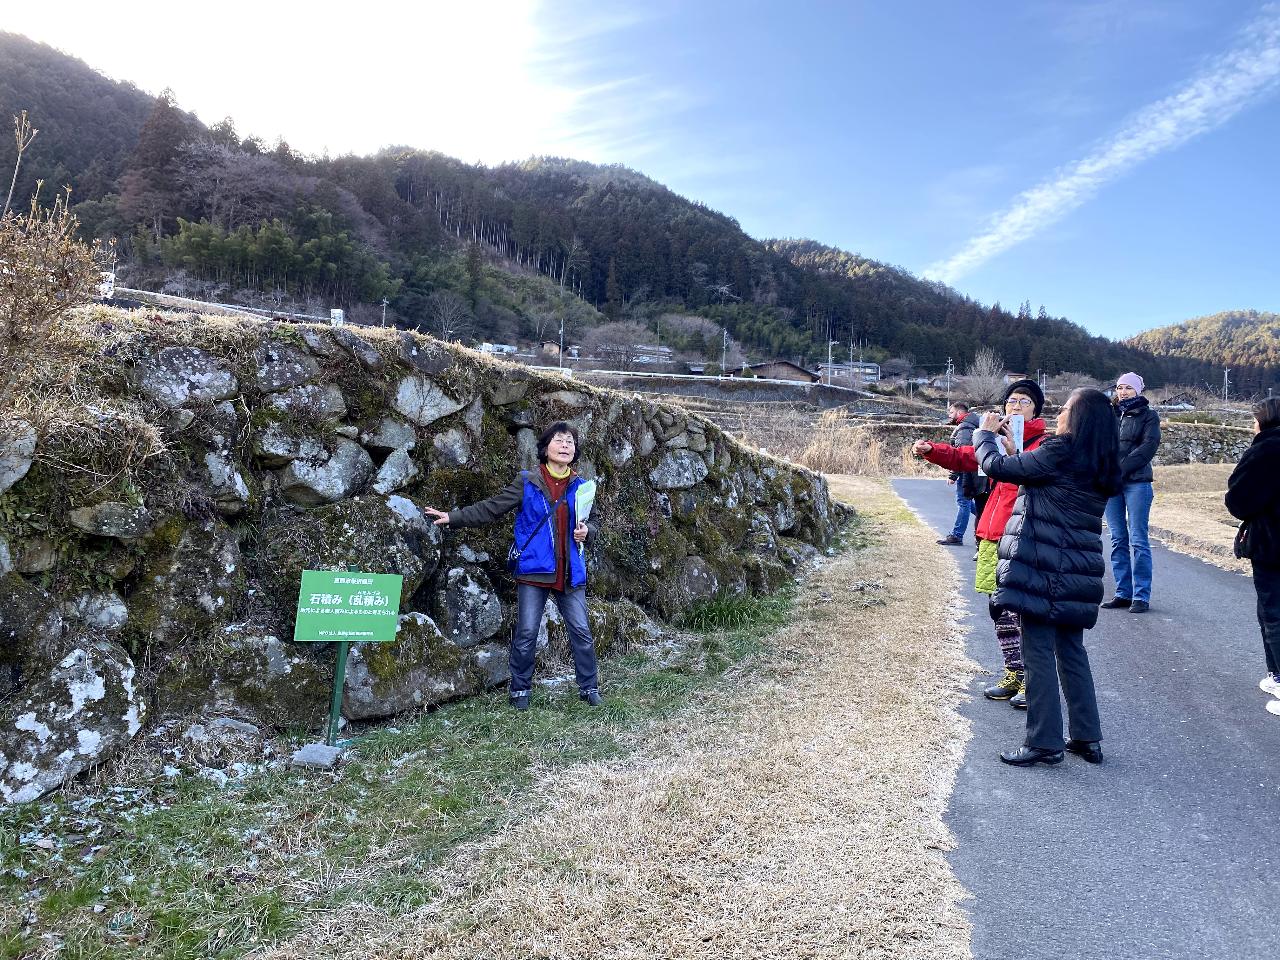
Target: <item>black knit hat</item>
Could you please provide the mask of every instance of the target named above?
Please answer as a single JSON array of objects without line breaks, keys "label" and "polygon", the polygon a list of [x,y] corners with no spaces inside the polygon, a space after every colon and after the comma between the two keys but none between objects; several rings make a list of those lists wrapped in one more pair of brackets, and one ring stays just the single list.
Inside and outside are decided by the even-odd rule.
[{"label": "black knit hat", "polygon": [[1005,402],[1015,392],[1024,394],[1030,397],[1034,403],[1034,417],[1040,417],[1044,403],[1044,395],[1039,385],[1032,379],[1021,379],[1010,384],[1006,390],[1004,397]]}]

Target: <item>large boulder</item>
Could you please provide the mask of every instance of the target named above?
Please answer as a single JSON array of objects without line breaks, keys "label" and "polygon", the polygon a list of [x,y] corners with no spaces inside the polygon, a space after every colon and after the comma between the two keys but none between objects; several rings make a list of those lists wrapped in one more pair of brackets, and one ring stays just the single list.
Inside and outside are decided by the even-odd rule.
[{"label": "large boulder", "polygon": [[142,643],[159,642],[172,645],[186,638],[212,634],[233,620],[243,595],[245,574],[236,534],[224,523],[215,519],[199,525],[185,526],[183,521],[173,520],[156,532],[150,555],[145,562],[138,587],[128,600],[130,615],[126,629],[129,636]]},{"label": "large boulder", "polygon": [[145,536],[152,530],[154,519],[144,505],[139,504],[108,501],[71,510],[66,517],[72,526],[90,535],[113,538],[124,541],[132,541]]},{"label": "large boulder", "polygon": [[332,332],[333,339],[352,356],[353,356],[365,371],[374,372],[381,370],[385,365],[384,359],[375,347],[358,335],[344,328],[334,328]]},{"label": "large boulder", "polygon": [[290,345],[270,341],[266,341],[259,346],[254,355],[255,363],[255,384],[258,390],[264,393],[273,393],[309,383],[320,376],[320,367],[314,358],[306,352]]},{"label": "large boulder", "polygon": [[657,465],[648,473],[651,486],[658,490],[689,489],[706,478],[708,474],[708,468],[703,458],[694,452],[682,449],[676,449],[665,452]]},{"label": "large boulder", "polygon": [[156,685],[156,710],[163,717],[228,717],[269,728],[314,727],[322,723],[327,714],[333,679],[333,663],[328,644],[294,644],[251,624],[236,623],[202,637],[194,638],[167,654],[159,664]]},{"label": "large boulder", "polygon": [[392,404],[395,410],[419,426],[427,426],[439,419],[463,409],[466,403],[456,400],[443,391],[434,381],[420,374],[411,374],[402,378],[397,385]]},{"label": "large boulder", "polygon": [[29,677],[50,666],[64,651],[63,639],[65,618],[55,598],[17,573],[11,572],[0,576],[0,702],[22,686]]},{"label": "large boulder", "polygon": [[431,618],[423,613],[410,613],[400,617],[395,641],[388,643],[367,643],[353,646],[348,662],[345,680],[343,713],[351,720],[364,720],[386,717],[474,694],[493,681],[495,650],[466,651],[445,637]]},{"label": "large boulder", "polygon": [[267,403],[268,407],[285,415],[311,421],[320,421],[340,418],[346,415],[347,407],[341,390],[333,384],[306,384],[270,394]]},{"label": "large boulder", "polygon": [[32,466],[37,443],[36,433],[29,423],[21,422],[1,424],[4,436],[0,436],[0,495],[5,492],[25,476]]},{"label": "large boulder", "polygon": [[291,460],[280,474],[280,493],[292,503],[305,506],[333,503],[346,499],[364,490],[375,474],[375,466],[368,452],[356,442],[342,437],[335,437],[324,450],[324,455],[301,457]]},{"label": "large boulder", "polygon": [[228,451],[219,450],[206,453],[204,459],[205,471],[207,475],[211,499],[217,512],[226,516],[233,516],[241,513],[250,501],[250,491],[239,468]]},{"label": "large boulder", "polygon": [[460,647],[470,647],[494,636],[502,626],[503,616],[501,604],[484,572],[476,567],[455,566],[446,571],[433,595],[431,607],[435,621],[450,640]]},{"label": "large boulder", "polygon": [[167,407],[174,408],[195,402],[209,403],[235,397],[239,390],[238,381],[222,362],[206,351],[193,347],[171,346],[140,362],[135,369],[135,377],[140,392]]},{"label": "large boulder", "polygon": [[259,567],[281,609],[295,609],[302,570],[357,570],[363,572],[403,575],[402,607],[439,565],[441,536],[439,527],[428,521],[416,504],[404,496],[365,495],[330,506],[301,512],[282,512],[267,520],[260,543]]},{"label": "large boulder", "polygon": [[76,643],[45,676],[35,678],[24,687],[20,696],[0,705],[0,802],[16,803],[34,800],[118,751],[139,731],[145,715],[145,701],[135,683],[135,667],[124,649],[110,641],[89,639]]},{"label": "large boulder", "polygon": [[420,471],[407,450],[398,448],[390,454],[378,470],[372,489],[376,494],[389,494],[405,488],[420,475]]}]

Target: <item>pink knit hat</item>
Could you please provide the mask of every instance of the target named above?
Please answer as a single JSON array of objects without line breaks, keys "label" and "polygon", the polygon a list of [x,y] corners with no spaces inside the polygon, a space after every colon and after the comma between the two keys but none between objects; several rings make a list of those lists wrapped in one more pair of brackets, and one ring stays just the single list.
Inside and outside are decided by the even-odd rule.
[{"label": "pink knit hat", "polygon": [[1142,393],[1144,389],[1144,381],[1142,377],[1134,372],[1128,372],[1117,378],[1116,384],[1129,386],[1138,394]]}]

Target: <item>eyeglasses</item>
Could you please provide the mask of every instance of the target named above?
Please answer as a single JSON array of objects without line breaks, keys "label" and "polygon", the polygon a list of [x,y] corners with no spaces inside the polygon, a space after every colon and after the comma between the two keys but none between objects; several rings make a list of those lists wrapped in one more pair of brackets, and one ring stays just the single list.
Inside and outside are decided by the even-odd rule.
[{"label": "eyeglasses", "polygon": [[1014,405],[1026,407],[1034,406],[1034,400],[1027,398],[1017,398],[1011,397],[1005,400],[1006,405]]}]

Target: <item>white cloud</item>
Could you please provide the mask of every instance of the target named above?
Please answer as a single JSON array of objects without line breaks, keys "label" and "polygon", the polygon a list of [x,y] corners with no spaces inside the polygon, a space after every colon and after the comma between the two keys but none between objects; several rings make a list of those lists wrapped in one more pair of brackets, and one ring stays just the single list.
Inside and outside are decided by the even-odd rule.
[{"label": "white cloud", "polygon": [[1177,92],[1141,110],[1113,138],[1051,178],[1017,196],[1010,208],[995,217],[989,229],[969,241],[960,252],[927,268],[924,275],[950,284],[990,259],[1033,236],[1090,199],[1101,187],[1153,156],[1176,147],[1227,122],[1241,110],[1280,87],[1280,4],[1269,3],[1244,33],[1241,44],[1209,65]]}]

